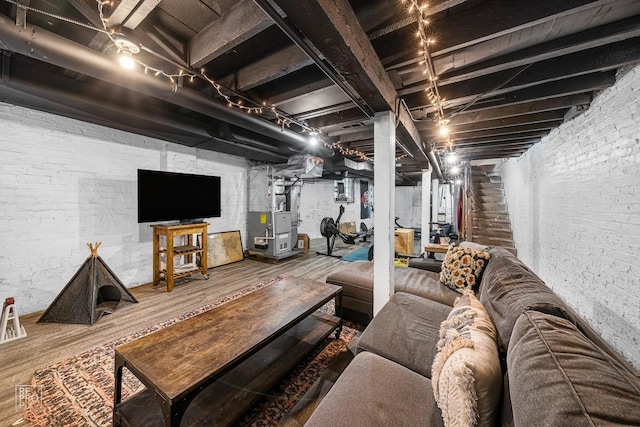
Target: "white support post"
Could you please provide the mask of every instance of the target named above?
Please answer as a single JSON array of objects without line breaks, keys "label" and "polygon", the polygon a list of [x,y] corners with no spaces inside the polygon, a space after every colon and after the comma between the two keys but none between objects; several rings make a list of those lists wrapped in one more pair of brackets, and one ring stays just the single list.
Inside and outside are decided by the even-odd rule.
[{"label": "white support post", "polygon": [[431,216],[431,222],[438,222],[439,197],[439,182],[437,178],[432,180],[432,187],[431,185],[432,193]]},{"label": "white support post", "polygon": [[431,169],[422,171],[422,187],[421,210],[421,244],[420,253],[424,252],[424,247],[429,243],[431,226],[430,228],[431,216]]},{"label": "white support post", "polygon": [[374,317],[390,298],[394,291],[394,235],[395,199],[395,115],[389,111],[374,114],[374,151],[375,155],[374,172],[374,276],[373,303],[373,311]]}]

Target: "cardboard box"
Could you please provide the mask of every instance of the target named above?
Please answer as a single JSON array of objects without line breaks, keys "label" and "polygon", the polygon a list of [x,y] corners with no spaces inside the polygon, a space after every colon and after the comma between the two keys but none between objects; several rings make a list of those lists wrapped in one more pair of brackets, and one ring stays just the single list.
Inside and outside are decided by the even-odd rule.
[{"label": "cardboard box", "polygon": [[302,249],[303,253],[307,253],[309,249],[309,244],[310,240],[308,235],[304,234],[298,234],[297,242],[296,247],[298,249]]},{"label": "cardboard box", "polygon": [[356,226],[355,222],[351,221],[353,222],[341,222],[338,227],[340,232],[347,234],[356,232]]},{"label": "cardboard box", "polygon": [[413,255],[414,249],[414,229],[403,229],[397,228],[395,232],[394,248],[396,253],[400,255]]}]

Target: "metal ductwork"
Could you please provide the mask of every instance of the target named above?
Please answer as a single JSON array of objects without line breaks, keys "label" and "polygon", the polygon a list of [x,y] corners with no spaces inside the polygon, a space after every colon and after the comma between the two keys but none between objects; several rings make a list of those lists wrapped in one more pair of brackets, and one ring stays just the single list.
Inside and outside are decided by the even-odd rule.
[{"label": "metal ductwork", "polygon": [[194,90],[173,84],[167,80],[143,73],[132,73],[125,70],[115,61],[99,52],[42,29],[29,25],[25,27],[18,26],[8,17],[0,15],[0,48],[4,49],[54,65],[64,68],[165,101],[196,112],[298,147],[302,150],[308,147],[307,137],[272,123],[255,115],[250,115],[229,107]]}]

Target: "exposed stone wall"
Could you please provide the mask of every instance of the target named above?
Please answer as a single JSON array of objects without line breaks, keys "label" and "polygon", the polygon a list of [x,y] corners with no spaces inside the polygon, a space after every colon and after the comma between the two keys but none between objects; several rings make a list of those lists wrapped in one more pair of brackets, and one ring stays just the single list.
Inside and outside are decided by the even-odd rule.
[{"label": "exposed stone wall", "polygon": [[152,278],[152,235],[149,224],[137,224],[137,168],[222,176],[222,218],[211,218],[209,232],[241,229],[244,238],[246,227],[248,162],[242,158],[200,150],[11,105],[0,103],[0,286],[0,298],[15,296],[20,315],[44,309],[49,305],[90,253],[85,243],[101,241],[100,255],[127,287],[149,282]]},{"label": "exposed stone wall", "polygon": [[511,160],[502,165],[501,169],[518,256],[585,318],[636,367],[640,368],[640,66],[619,72],[617,83],[597,96],[588,110],[551,133],[519,159]]}]

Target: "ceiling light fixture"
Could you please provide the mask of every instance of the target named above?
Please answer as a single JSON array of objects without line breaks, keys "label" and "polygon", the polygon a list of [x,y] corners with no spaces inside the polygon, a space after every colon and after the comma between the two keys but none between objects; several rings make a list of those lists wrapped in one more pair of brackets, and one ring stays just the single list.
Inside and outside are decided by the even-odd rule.
[{"label": "ceiling light fixture", "polygon": [[128,69],[133,69],[135,65],[136,61],[133,57],[134,54],[138,54],[140,51],[140,47],[123,36],[120,35],[112,39],[118,50],[119,62],[123,68]]}]

